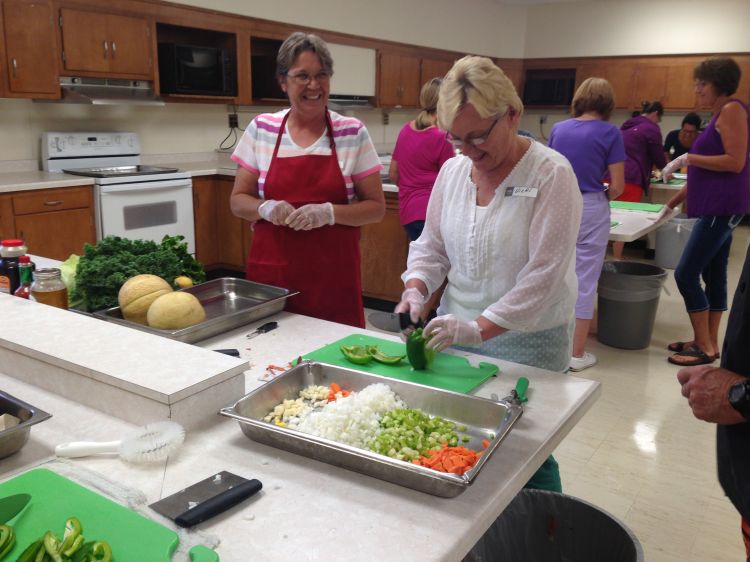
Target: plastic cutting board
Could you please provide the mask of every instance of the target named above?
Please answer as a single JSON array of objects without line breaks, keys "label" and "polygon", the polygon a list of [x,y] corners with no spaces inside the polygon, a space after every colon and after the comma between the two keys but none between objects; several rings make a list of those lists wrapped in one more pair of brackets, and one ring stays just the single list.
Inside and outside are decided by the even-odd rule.
[{"label": "plastic cutting board", "polygon": [[365,365],[354,364],[346,359],[340,350],[340,345],[377,345],[383,353],[390,355],[406,355],[405,344],[364,335],[354,334],[304,355],[303,358],[411,382],[462,393],[468,393],[499,371],[498,365],[483,362],[477,367],[472,367],[466,358],[442,353],[436,355],[430,368],[422,371],[414,371],[406,358],[397,365],[387,365],[372,361]]},{"label": "plastic cutting board", "polygon": [[612,201],[610,203],[610,209],[619,209],[633,211],[641,211],[658,213],[665,206],[662,204],[649,203],[641,202]]},{"label": "plastic cutting board", "polygon": [[[86,540],[105,540],[110,544],[115,562],[169,562],[180,538],[175,532],[62,476],[47,469],[36,468],[0,484],[0,497],[21,493],[30,493],[32,498],[22,512],[9,522],[16,532],[17,543],[7,557],[9,561],[14,560],[33,542],[50,530],[62,539],[66,519],[74,515],[80,520]],[[212,550],[201,546],[191,548],[190,555],[192,562],[218,562],[220,557]]]}]

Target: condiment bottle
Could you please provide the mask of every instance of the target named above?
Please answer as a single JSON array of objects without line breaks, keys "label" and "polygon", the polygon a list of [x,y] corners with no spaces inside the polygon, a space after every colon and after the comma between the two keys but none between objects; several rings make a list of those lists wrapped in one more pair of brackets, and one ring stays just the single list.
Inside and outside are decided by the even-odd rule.
[{"label": "condiment bottle", "polygon": [[33,265],[28,255],[18,257],[18,267],[20,284],[14,293],[14,295],[22,298],[29,299],[31,290],[32,278],[32,271]]},{"label": "condiment bottle", "polygon": [[34,300],[38,302],[64,309],[68,309],[68,294],[67,289],[61,277],[61,271],[57,268],[45,268],[36,270],[33,274],[34,281],[31,286],[30,300]]},{"label": "condiment bottle", "polygon": [[18,239],[5,239],[0,242],[0,293],[14,294],[20,283],[18,268],[18,258],[26,253],[27,249],[22,240]]}]

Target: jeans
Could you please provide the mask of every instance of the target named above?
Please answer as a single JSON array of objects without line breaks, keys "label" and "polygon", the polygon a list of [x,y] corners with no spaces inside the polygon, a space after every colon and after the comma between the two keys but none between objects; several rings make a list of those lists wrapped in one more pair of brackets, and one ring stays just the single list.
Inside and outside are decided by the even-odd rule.
[{"label": "jeans", "polygon": [[[685,302],[687,312],[716,311],[727,311],[727,267],[732,238],[732,232],[745,215],[733,215],[731,216],[702,216],[695,224],[674,274],[678,288]],[[705,285],[705,290],[701,286],[701,276]]]},{"label": "jeans", "polygon": [[407,224],[403,225],[404,229],[405,229],[410,241],[414,241],[419,238],[425,225],[425,221],[421,220],[417,220]]}]

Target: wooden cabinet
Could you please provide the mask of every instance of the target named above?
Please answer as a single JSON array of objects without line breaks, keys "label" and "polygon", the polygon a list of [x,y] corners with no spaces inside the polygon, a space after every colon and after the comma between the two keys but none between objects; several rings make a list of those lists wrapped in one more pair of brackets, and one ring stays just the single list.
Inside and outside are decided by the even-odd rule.
[{"label": "wooden cabinet", "polygon": [[63,69],[69,73],[85,73],[107,77],[118,76],[151,79],[153,74],[152,54],[153,50],[151,28],[149,21],[145,18],[66,8],[62,8],[60,12],[62,29]]},{"label": "wooden cabinet", "polygon": [[250,223],[233,215],[230,208],[229,201],[235,178],[226,176],[204,176],[193,178],[193,195],[196,243],[196,258],[206,269],[227,268],[244,272],[246,260],[252,240],[252,231]]},{"label": "wooden cabinet", "polygon": [[409,241],[405,231],[399,220],[398,194],[386,192],[386,215],[380,223],[366,225],[361,228],[361,238],[360,243],[363,296],[394,302],[398,302],[403,291],[403,283],[400,275],[405,271],[408,252]]},{"label": "wooden cabinet", "polygon": [[380,107],[419,107],[419,93],[421,88],[420,77],[420,58],[415,56],[397,54],[381,52],[379,56],[378,101]]},{"label": "wooden cabinet", "polygon": [[59,98],[60,94],[57,70],[57,48],[54,40],[56,29],[53,7],[50,0],[4,0],[2,7],[2,13],[4,25],[5,54],[8,96],[16,97]]},{"label": "wooden cabinet", "polygon": [[444,77],[452,67],[455,61],[439,59],[423,58],[421,60],[420,85],[420,92],[422,86],[428,81],[436,77]]},{"label": "wooden cabinet", "polygon": [[55,188],[5,194],[0,197],[0,236],[5,237],[16,237],[24,240],[31,253],[59,260],[65,260],[72,254],[82,254],[84,243],[94,244],[96,240],[96,231],[94,219],[93,194],[92,186]]},{"label": "wooden cabinet", "polygon": [[580,63],[576,68],[576,89],[586,79],[590,77],[599,77],[608,80],[612,86],[615,93],[615,108],[631,108],[633,104],[633,81],[634,65],[624,60],[614,65],[611,61],[600,61],[596,60]]}]

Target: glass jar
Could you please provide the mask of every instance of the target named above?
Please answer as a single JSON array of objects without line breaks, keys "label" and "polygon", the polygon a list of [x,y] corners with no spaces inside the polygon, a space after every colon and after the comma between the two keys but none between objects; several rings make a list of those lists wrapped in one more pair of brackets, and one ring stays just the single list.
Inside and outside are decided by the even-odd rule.
[{"label": "glass jar", "polygon": [[0,242],[0,292],[13,295],[20,283],[18,267],[18,258],[26,253],[27,249],[22,240],[18,239],[5,239]]},{"label": "glass jar", "polygon": [[41,303],[64,309],[68,309],[68,294],[67,289],[61,278],[61,271],[57,268],[44,268],[36,270],[33,274],[34,280],[31,286],[31,291],[30,300],[34,300]]}]

